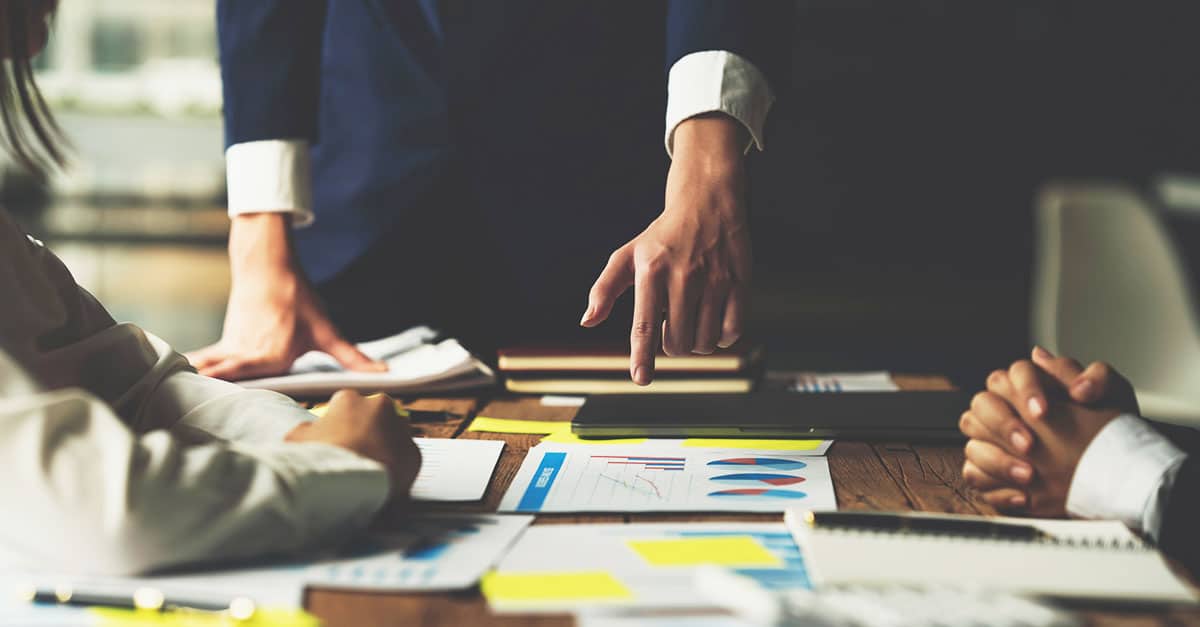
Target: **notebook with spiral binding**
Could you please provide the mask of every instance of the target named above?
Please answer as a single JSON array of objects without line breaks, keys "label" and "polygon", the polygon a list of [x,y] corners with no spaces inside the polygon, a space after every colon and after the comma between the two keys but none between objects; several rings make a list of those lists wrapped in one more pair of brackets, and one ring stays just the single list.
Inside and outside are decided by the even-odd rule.
[{"label": "notebook with spiral binding", "polygon": [[923,514],[869,514],[791,510],[784,519],[802,551],[809,577],[817,585],[883,585],[952,586],[1045,597],[1110,601],[1125,603],[1197,603],[1197,593],[1173,574],[1161,554],[1117,521],[1080,521]]}]

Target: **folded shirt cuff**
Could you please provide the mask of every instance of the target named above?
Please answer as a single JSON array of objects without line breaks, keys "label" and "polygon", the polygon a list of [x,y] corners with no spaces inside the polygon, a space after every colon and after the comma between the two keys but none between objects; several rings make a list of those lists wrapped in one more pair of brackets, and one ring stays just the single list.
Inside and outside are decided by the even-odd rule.
[{"label": "folded shirt cuff", "polygon": [[763,130],[768,113],[775,99],[766,78],[758,68],[745,58],[727,51],[712,50],[692,53],[680,58],[669,71],[665,143],[668,155],[673,155],[673,136],[676,128],[683,120],[706,113],[722,112],[737,120],[747,129],[749,136],[745,152],[756,146],[761,151],[765,144]]},{"label": "folded shirt cuff", "polygon": [[1077,517],[1120,520],[1128,526],[1157,538],[1167,490],[1174,471],[1182,464],[1187,455],[1140,417],[1127,414],[1115,418],[1099,432],[1082,455],[1070,485],[1066,506],[1069,513]]},{"label": "folded shirt cuff", "polygon": [[293,225],[300,227],[309,225],[313,222],[309,144],[307,140],[282,139],[245,142],[232,145],[226,151],[228,210],[231,218],[241,214],[271,212],[292,214]]},{"label": "folded shirt cuff", "polygon": [[361,529],[367,527],[386,503],[390,494],[390,481],[384,465],[333,445],[313,442],[247,446],[235,442],[228,445],[269,465],[289,485],[295,513],[291,520],[302,521],[305,544],[312,545],[324,542],[330,534],[345,533],[349,528]]}]

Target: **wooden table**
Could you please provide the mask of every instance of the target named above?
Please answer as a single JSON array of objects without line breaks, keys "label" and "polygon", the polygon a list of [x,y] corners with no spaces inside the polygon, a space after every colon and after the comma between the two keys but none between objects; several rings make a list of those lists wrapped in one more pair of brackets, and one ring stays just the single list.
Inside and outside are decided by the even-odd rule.
[{"label": "wooden table", "polygon": [[[909,510],[979,514],[994,513],[960,477],[963,455],[959,446],[837,441],[827,455],[840,509]],[[331,626],[363,627],[384,625],[473,627],[488,626],[570,627],[572,619],[565,615],[498,616],[490,613],[477,588],[454,593],[420,594],[377,594],[313,589],[307,596],[307,608]],[[448,423],[421,427],[421,436],[503,440],[507,443],[483,502],[464,505],[430,505],[429,511],[494,512],[527,453],[543,436],[466,432],[472,416],[570,421],[576,408],[542,406],[538,397],[491,399],[406,399],[413,408],[449,410],[469,417]],[[618,514],[596,515],[544,514],[537,517],[535,524],[590,522],[715,521],[779,521],[779,514]],[[1200,624],[1200,611],[1147,612],[1086,610],[1084,614],[1092,625],[1157,625]],[[904,389],[947,389],[950,383],[940,377],[896,376],[897,383]]]}]

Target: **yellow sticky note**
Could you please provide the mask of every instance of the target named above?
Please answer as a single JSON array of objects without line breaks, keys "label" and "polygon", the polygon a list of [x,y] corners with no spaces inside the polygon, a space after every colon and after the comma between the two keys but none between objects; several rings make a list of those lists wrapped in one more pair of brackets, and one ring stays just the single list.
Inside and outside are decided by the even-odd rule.
[{"label": "yellow sticky note", "polygon": [[164,612],[144,610],[131,610],[108,608],[93,608],[87,612],[97,620],[94,624],[105,627],[227,627],[234,625],[245,627],[320,627],[320,620],[303,610],[291,609],[259,608],[252,617],[246,620],[236,621],[226,615],[179,611],[170,611]]},{"label": "yellow sticky note", "polygon": [[481,581],[481,590],[484,596],[491,601],[510,602],[595,601],[631,599],[634,595],[628,588],[611,574],[605,571],[557,572],[523,572],[499,573],[494,571],[484,575]]},{"label": "yellow sticky note", "polygon": [[550,421],[507,419],[476,416],[467,430],[473,432],[486,432],[516,434],[529,434],[540,435],[564,432],[570,433],[570,421]]},{"label": "yellow sticky note", "polygon": [[553,433],[542,439],[541,442],[548,442],[566,444],[615,444],[634,445],[646,443],[646,438],[597,439],[583,439],[568,430]]},{"label": "yellow sticky note", "polygon": [[643,540],[631,540],[626,543],[648,563],[655,566],[695,566],[708,564],[715,565],[744,567],[751,566],[782,567],[781,560],[751,536],[720,536],[718,537],[695,537]]},{"label": "yellow sticky note", "polygon": [[802,439],[747,439],[733,438],[725,439],[703,438],[690,438],[683,441],[683,446],[687,447],[708,448],[729,448],[763,450],[798,451],[804,451],[817,450],[823,444],[824,440]]}]

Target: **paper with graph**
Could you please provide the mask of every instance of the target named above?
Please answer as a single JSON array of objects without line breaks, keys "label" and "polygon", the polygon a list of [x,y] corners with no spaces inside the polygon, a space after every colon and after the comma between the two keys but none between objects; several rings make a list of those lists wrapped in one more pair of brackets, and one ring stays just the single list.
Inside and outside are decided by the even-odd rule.
[{"label": "paper with graph", "polygon": [[459,589],[474,585],[482,574],[498,560],[532,521],[530,516],[466,515],[429,516],[412,517],[401,527],[390,533],[373,534],[342,550],[336,559],[320,561],[307,567],[304,577],[309,586],[372,590],[436,590]]},{"label": "paper with graph", "polygon": [[696,586],[696,569],[708,566],[727,568],[772,590],[805,589],[811,587],[802,556],[783,523],[671,523],[544,525],[531,527],[480,585],[493,610],[528,612],[577,611],[597,607],[648,608],[704,608],[709,602]]},{"label": "paper with graph", "polygon": [[634,446],[542,443],[530,450],[500,506],[500,511],[527,512],[607,512],[698,511],[781,512],[789,508],[837,508],[827,461],[820,457],[796,455],[780,451],[741,451],[734,449],[676,448],[657,450]]}]

